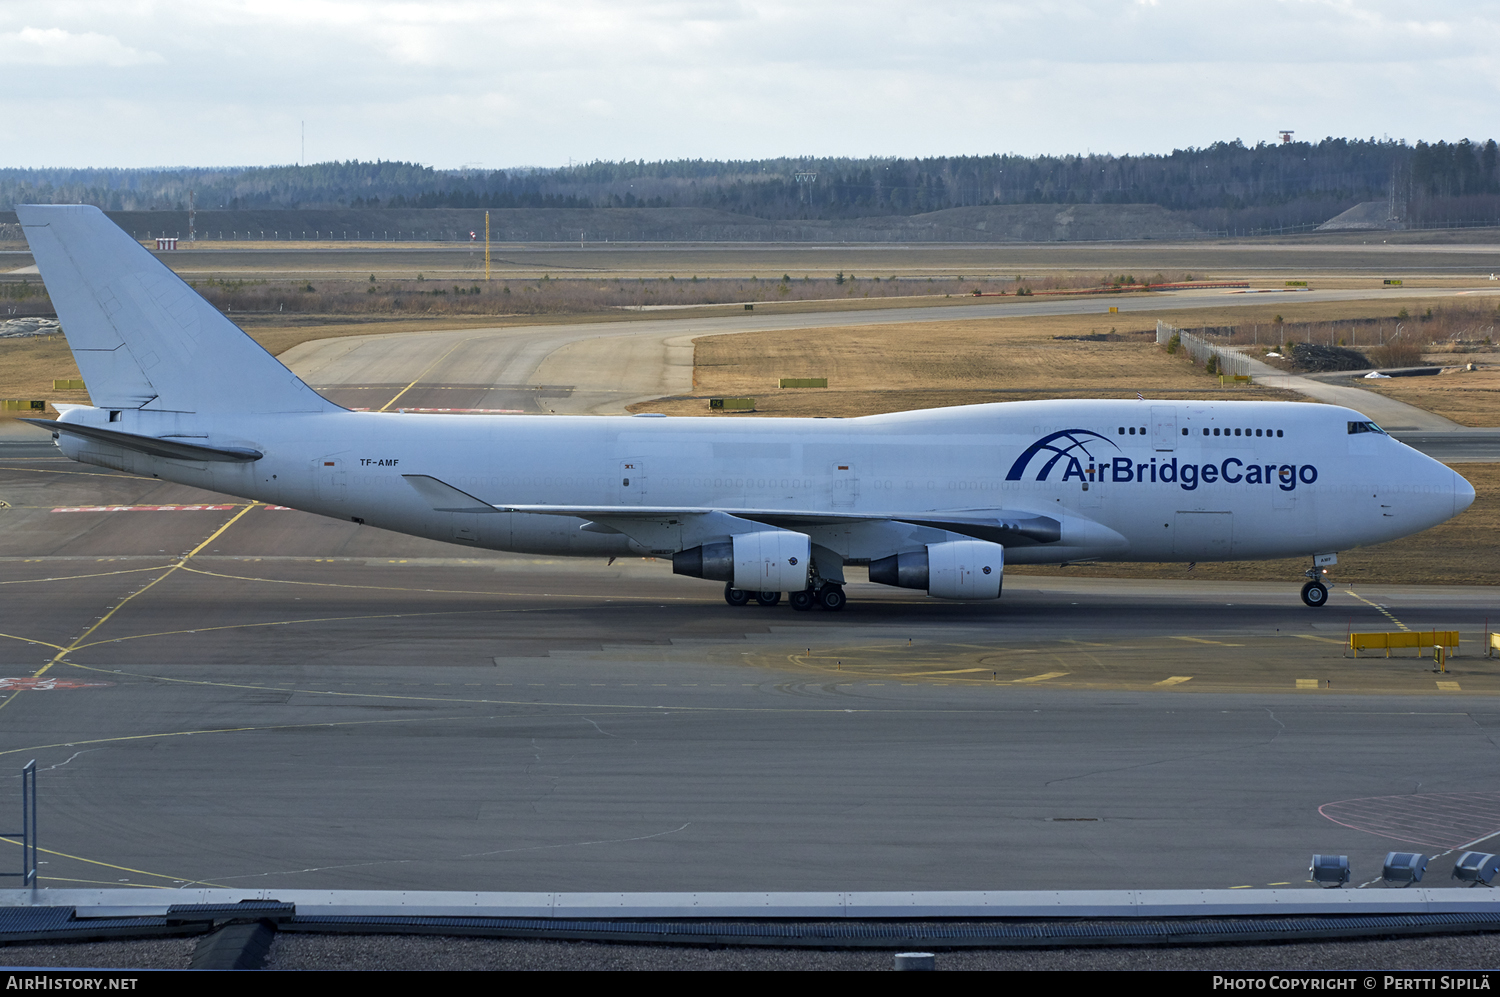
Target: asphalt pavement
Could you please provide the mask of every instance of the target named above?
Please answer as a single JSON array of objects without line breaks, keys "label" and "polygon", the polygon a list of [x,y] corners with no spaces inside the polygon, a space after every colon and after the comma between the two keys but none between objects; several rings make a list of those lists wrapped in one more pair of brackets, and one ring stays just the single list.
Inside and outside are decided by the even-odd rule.
[{"label": "asphalt pavement", "polygon": [[[997,603],[952,604],[854,579],[842,614],[725,606],[717,585],[672,575],[664,561],[559,561],[454,548],[46,458],[0,460],[0,583],[6,609],[0,648],[0,771],[38,760],[44,886],[206,884],[237,887],[522,890],[1198,888],[1303,884],[1312,852],[1348,853],[1363,880],[1393,847],[1429,851],[1439,878],[1461,845],[1500,828],[1500,796],[1489,781],[1500,680],[1478,651],[1487,618],[1500,619],[1492,589],[1412,586],[1336,588],[1326,610],[1302,607],[1296,584],[1013,578]],[[1411,630],[1459,628],[1465,647],[1441,674],[1419,657],[1347,657],[1345,630],[1389,628],[1392,617]]]}]

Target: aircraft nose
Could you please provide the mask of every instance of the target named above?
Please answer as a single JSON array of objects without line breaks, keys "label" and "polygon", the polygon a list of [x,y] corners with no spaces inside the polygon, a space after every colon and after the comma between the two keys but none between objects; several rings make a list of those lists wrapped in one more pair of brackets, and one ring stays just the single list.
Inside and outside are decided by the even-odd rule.
[{"label": "aircraft nose", "polygon": [[1454,487],[1454,515],[1457,515],[1467,509],[1474,502],[1476,495],[1475,490],[1470,482],[1457,473],[1453,471]]}]

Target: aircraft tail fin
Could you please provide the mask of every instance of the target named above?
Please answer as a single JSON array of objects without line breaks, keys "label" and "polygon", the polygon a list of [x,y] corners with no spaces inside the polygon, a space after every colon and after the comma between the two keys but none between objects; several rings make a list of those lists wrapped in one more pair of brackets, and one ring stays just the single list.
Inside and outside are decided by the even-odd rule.
[{"label": "aircraft tail fin", "polygon": [[17,205],[16,212],[94,405],[105,408],[204,413],[336,411],[340,408],[312,390],[95,207],[83,205]]}]

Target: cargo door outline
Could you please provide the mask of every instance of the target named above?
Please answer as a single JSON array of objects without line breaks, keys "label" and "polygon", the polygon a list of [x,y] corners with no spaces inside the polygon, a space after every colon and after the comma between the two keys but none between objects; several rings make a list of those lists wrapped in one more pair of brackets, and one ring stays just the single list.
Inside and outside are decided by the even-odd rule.
[{"label": "cargo door outline", "polygon": [[620,505],[644,505],[648,484],[644,459],[640,458],[631,458],[618,461],[618,496]]},{"label": "cargo door outline", "polygon": [[347,472],[344,459],[334,456],[328,456],[316,460],[314,470],[314,483],[317,496],[321,501],[342,502],[347,499]]},{"label": "cargo door outline", "polygon": [[[1272,483],[1276,486],[1272,494],[1272,507],[1279,530],[1287,536],[1298,537],[1312,537],[1316,532],[1316,506],[1314,493],[1300,489],[1284,490],[1279,486],[1283,479],[1278,468]],[[1291,474],[1296,475],[1296,469],[1292,468]]]},{"label": "cargo door outline", "polygon": [[846,509],[853,508],[857,501],[859,484],[856,467],[850,461],[835,461],[830,466],[830,507]]},{"label": "cargo door outline", "polygon": [[1174,452],[1178,435],[1176,406],[1151,406],[1151,416],[1153,447],[1156,452]]}]

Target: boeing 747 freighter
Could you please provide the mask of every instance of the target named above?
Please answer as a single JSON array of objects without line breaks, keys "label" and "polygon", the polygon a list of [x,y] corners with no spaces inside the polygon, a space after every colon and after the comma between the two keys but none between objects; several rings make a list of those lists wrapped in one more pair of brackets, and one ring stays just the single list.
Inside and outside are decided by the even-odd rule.
[{"label": "boeing 747 freighter", "polygon": [[727,602],[774,604],[786,593],[794,610],[842,608],[846,565],[867,564],[870,580],[948,599],[997,599],[1005,565],[1124,561],[1204,561],[1304,557],[1312,560],[1301,598],[1315,608],[1329,598],[1322,568],[1341,550],[1392,540],[1436,525],[1467,509],[1476,493],[1460,474],[1391,438],[1359,411],[1313,403],[1079,400],[999,403],[842,419],[763,419],[404,414],[348,411],[316,393],[94,207],[21,205],[16,211],[94,404],[67,406],[49,427],[63,453],[75,460],[470,547],[550,555],[670,557],[674,572],[724,583]]}]

